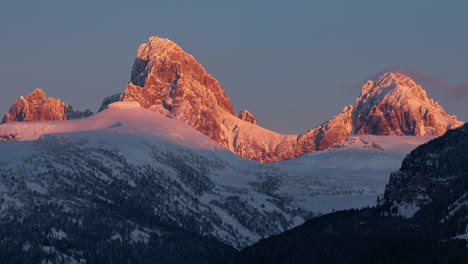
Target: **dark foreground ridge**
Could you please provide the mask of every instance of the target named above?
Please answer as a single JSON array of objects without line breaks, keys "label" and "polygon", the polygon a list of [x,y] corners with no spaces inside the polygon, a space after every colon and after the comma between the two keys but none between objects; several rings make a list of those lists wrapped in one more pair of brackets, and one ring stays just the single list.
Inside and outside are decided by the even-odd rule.
[{"label": "dark foreground ridge", "polygon": [[[265,239],[254,245],[242,251],[237,255],[235,263],[390,263],[463,263],[468,257],[468,251],[466,247],[466,242],[458,240],[450,240],[440,241],[438,236],[431,233],[439,231],[440,227],[435,225],[418,226],[415,222],[406,220],[399,217],[382,216],[379,210],[372,209],[342,211],[313,219],[294,229],[277,236]],[[436,230],[431,230],[432,226]]]},{"label": "dark foreground ridge", "polygon": [[[313,219],[298,227],[279,235],[262,240],[256,244],[241,251],[236,257],[236,263],[465,263],[468,258],[467,240],[462,238],[467,234],[468,196],[468,124],[462,127],[448,132],[445,135],[417,148],[405,159],[399,172],[392,174],[390,182],[387,186],[384,200],[375,208],[342,211]],[[420,209],[411,218],[405,218],[399,215],[402,208],[408,203]]]}]

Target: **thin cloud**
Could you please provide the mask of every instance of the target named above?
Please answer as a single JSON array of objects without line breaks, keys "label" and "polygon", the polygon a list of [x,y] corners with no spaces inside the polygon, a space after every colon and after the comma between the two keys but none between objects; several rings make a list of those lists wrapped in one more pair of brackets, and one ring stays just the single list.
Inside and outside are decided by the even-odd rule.
[{"label": "thin cloud", "polygon": [[400,73],[409,77],[415,81],[417,83],[422,85],[423,86],[428,86],[433,87],[442,86],[444,83],[444,79],[438,76],[419,73],[415,71],[406,69],[404,67],[400,66],[392,66],[394,67],[390,67],[383,71],[379,73],[379,75],[385,72],[393,72]]},{"label": "thin cloud", "polygon": [[467,80],[462,83],[455,85],[452,86],[450,90],[454,91],[455,92],[460,95],[468,96],[468,80]]},{"label": "thin cloud", "polygon": [[[468,96],[468,80],[465,81],[458,84],[454,84],[447,81],[446,79],[439,76],[420,73],[416,71],[406,69],[406,67],[398,66],[393,66],[381,71],[373,76],[367,79],[376,79],[382,74],[386,72],[394,72],[403,74],[409,77],[414,80],[417,84],[421,85],[424,89],[429,90],[440,90],[459,96]],[[346,84],[341,86],[341,89],[350,92],[354,92],[360,90],[363,85],[364,85],[365,81],[358,83],[352,83]]]}]

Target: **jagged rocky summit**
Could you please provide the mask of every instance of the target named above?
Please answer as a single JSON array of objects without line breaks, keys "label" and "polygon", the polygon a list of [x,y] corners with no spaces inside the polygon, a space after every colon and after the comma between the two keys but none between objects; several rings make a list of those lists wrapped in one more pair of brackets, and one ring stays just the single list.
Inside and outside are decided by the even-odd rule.
[{"label": "jagged rocky summit", "polygon": [[461,126],[463,122],[458,121],[455,116],[448,115],[440,105],[432,99],[428,98],[426,92],[410,78],[402,74],[398,73],[387,72],[382,74],[375,80],[369,80],[363,87],[360,95],[356,101],[355,108],[353,112],[353,121],[354,133],[359,134],[390,135],[424,135],[439,136],[444,134],[447,130]]},{"label": "jagged rocky summit", "polygon": [[42,89],[38,88],[28,94],[26,98],[20,96],[18,100],[16,100],[10,108],[9,112],[6,113],[2,121],[4,123],[19,121],[44,121],[63,120],[76,119],[90,116],[93,114],[90,110],[80,111],[74,111],[72,107],[56,98],[47,97]]},{"label": "jagged rocky summit", "polygon": [[117,101],[138,101],[143,107],[186,123],[242,157],[263,162],[271,162],[294,158],[302,154],[326,149],[344,140],[351,134],[396,135],[443,135],[447,130],[463,125],[456,118],[445,113],[442,107],[426,96],[426,92],[410,78],[398,73],[387,72],[365,84],[354,106],[346,106],[341,113],[321,125],[299,135],[284,135],[265,129],[258,125],[255,116],[245,109],[236,116],[228,96],[215,78],[210,75],[194,58],[171,40],[157,37],[152,37],[139,47],[131,74],[131,80],[123,93],[108,97],[104,100],[100,110],[104,109],[111,103]]}]

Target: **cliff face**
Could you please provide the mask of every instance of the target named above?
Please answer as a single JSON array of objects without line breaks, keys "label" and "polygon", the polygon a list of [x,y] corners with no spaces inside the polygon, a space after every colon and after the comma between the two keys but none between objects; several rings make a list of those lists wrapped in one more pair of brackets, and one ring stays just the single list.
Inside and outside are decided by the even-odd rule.
[{"label": "cliff face", "polygon": [[447,241],[455,238],[467,240],[468,234],[468,123],[461,127],[448,131],[444,135],[416,148],[405,158],[399,171],[392,173],[388,184],[386,188],[382,204],[389,214],[396,215],[401,215],[412,220],[420,225],[426,223],[433,224],[425,232],[439,234]]},{"label": "cliff face", "polygon": [[221,88],[218,81],[214,78],[190,55],[185,52],[176,44],[169,40],[151,36],[148,41],[140,46],[132,71],[131,80],[122,95],[122,101],[137,101],[144,107],[184,122],[190,125],[222,145],[228,147],[229,140],[219,121],[223,115],[234,115],[234,110],[226,93]]},{"label": "cliff face", "polygon": [[343,109],[342,113],[334,117],[328,121],[321,125],[317,127],[310,130],[303,134],[298,136],[297,145],[296,151],[302,154],[307,152],[320,151],[331,147],[337,143],[346,140],[352,130],[352,126],[351,115],[353,108],[352,106],[348,106]]},{"label": "cliff face", "polygon": [[136,101],[146,108],[186,123],[242,157],[263,162],[270,162],[293,158],[305,153],[326,149],[344,140],[352,133],[382,135],[440,135],[449,129],[459,127],[462,123],[453,116],[448,116],[437,103],[427,97],[425,91],[406,76],[396,73],[385,73],[375,80],[368,81],[364,86],[361,93],[354,106],[345,107],[342,113],[322,124],[300,135],[282,135],[258,126],[256,118],[245,109],[236,116],[228,96],[217,81],[189,54],[172,41],[164,38],[152,37],[140,46],[131,73],[131,80],[123,93],[106,98],[100,109],[105,109],[109,103],[117,101]]},{"label": "cliff face", "polygon": [[9,112],[5,114],[2,123],[5,123],[19,121],[43,121],[64,120],[81,118],[92,115],[91,111],[87,110],[83,112],[79,111],[73,111],[72,107],[68,105],[56,98],[46,97],[44,91],[39,88],[28,94],[26,98],[22,96],[16,101],[13,104],[10,108]]},{"label": "cliff face", "polygon": [[444,135],[416,148],[405,158],[399,171],[391,174],[388,186],[387,184],[384,198],[387,202],[397,204],[413,204],[418,207],[422,207],[434,200],[438,200],[441,196],[458,195],[458,198],[462,197],[461,206],[468,206],[468,194],[466,189],[468,181],[468,124],[459,128],[449,131]]}]

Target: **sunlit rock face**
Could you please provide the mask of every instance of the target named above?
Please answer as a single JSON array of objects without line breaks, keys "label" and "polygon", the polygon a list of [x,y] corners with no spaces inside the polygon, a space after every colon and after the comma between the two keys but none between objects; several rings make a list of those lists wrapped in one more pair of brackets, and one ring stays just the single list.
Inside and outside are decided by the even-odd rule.
[{"label": "sunlit rock face", "polygon": [[131,75],[131,81],[127,86],[122,96],[123,101],[137,101],[144,107],[185,122],[224,146],[228,147],[229,141],[219,122],[223,115],[227,114],[234,115],[234,110],[226,93],[222,90],[218,81],[214,78],[190,55],[185,52],[175,43],[170,40],[156,37],[152,37],[139,47]]},{"label": "sunlit rock face", "polygon": [[320,151],[331,147],[337,143],[346,140],[352,130],[352,126],[351,115],[353,108],[352,106],[348,106],[343,109],[342,113],[334,117],[323,124],[306,132],[298,137],[297,150],[298,153],[304,153],[316,151]]},{"label": "sunlit rock face", "polygon": [[359,134],[390,135],[443,135],[447,130],[461,126],[463,122],[458,121],[455,116],[448,115],[440,105],[427,97],[426,92],[410,78],[399,73],[388,72],[383,74],[376,80],[367,82],[362,89],[361,94],[357,100],[353,114],[354,133]]},{"label": "sunlit rock face", "polygon": [[256,117],[247,110],[241,110],[239,113],[239,117],[240,119],[248,122],[253,124],[257,124]]},{"label": "sunlit rock face", "polygon": [[355,106],[344,107],[343,112],[322,124],[300,135],[283,135],[258,126],[255,116],[245,110],[241,111],[238,116],[234,116],[234,110],[227,95],[220,85],[194,58],[171,40],[157,37],[152,37],[139,47],[131,74],[131,80],[123,93],[111,96],[104,100],[101,110],[106,108],[108,104],[117,101],[137,101],[144,107],[168,117],[176,119],[187,124],[206,135],[221,145],[242,157],[263,162],[271,162],[294,158],[305,153],[326,149],[346,139],[351,134],[400,135],[442,135],[445,131],[463,124],[454,117],[447,115],[439,105],[426,97],[425,91],[406,76],[395,73],[385,73],[376,80],[368,81],[364,86]]},{"label": "sunlit rock face", "polygon": [[[234,116],[234,110],[226,93],[220,86],[219,82],[208,73],[194,58],[175,43],[167,39],[152,36],[148,41],[140,46],[132,69],[131,80],[122,94],[114,95],[105,99],[100,109],[105,109],[108,104],[118,100],[127,101],[136,101],[146,108],[186,123],[242,157],[263,162],[270,162],[293,158],[307,152],[324,149],[346,138],[350,131],[348,119],[350,115],[349,111],[333,119],[301,136],[279,134],[258,126],[255,116],[246,110],[241,111],[238,116]],[[341,124],[342,118],[347,120]]]},{"label": "sunlit rock face", "polygon": [[19,121],[45,121],[62,120],[82,118],[93,114],[91,111],[87,110],[83,112],[79,111],[73,111],[73,108],[56,98],[47,97],[42,89],[37,88],[37,89],[28,94],[26,98],[22,96],[17,100],[13,104],[10,108],[9,112],[5,114],[2,123],[5,123]]}]

